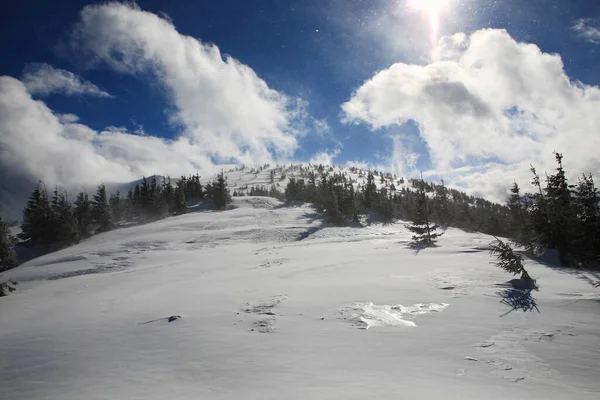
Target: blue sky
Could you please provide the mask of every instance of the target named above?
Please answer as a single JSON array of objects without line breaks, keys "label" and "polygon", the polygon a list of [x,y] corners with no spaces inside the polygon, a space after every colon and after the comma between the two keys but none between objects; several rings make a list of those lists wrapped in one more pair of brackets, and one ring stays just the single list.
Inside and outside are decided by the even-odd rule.
[{"label": "blue sky", "polygon": [[573,173],[596,172],[600,167],[593,151],[600,126],[596,112],[599,101],[600,3],[594,0],[419,0],[303,0],[232,0],[183,2],[139,1],[135,4],[11,0],[0,5],[1,84],[0,141],[5,181],[15,176],[68,186],[91,180],[119,181],[154,173],[176,175],[197,170],[208,173],[220,164],[295,161],[318,161],[369,166],[411,176],[423,170],[427,178],[446,182],[499,201],[513,179],[528,181],[528,164],[552,169],[552,150],[563,151]]}]

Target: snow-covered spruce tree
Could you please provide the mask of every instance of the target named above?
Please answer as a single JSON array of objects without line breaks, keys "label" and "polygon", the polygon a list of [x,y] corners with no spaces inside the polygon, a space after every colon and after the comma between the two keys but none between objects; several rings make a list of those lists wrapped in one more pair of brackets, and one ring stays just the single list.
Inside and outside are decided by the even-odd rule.
[{"label": "snow-covered spruce tree", "polygon": [[497,259],[492,263],[496,266],[514,275],[521,275],[521,279],[529,281],[533,281],[533,280],[523,266],[523,261],[522,256],[514,252],[514,251],[510,245],[495,237],[495,241],[490,243],[490,255],[495,257]]},{"label": "snow-covered spruce tree", "polygon": [[422,184],[417,187],[415,212],[412,224],[408,228],[413,234],[412,240],[420,245],[427,246],[431,246],[435,244],[435,241],[444,233],[437,233],[436,231],[440,226],[430,223],[430,212],[424,182],[421,177]]},{"label": "snow-covered spruce tree", "polygon": [[16,254],[14,250],[14,242],[7,225],[4,221],[0,213],[0,272],[6,270],[11,269],[17,266],[17,261]]}]

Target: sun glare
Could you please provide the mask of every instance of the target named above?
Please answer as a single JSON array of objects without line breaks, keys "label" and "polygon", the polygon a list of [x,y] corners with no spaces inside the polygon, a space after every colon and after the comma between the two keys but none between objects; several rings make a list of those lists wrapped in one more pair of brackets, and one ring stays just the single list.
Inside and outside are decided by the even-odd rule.
[{"label": "sun glare", "polygon": [[426,13],[430,24],[430,34],[432,45],[435,46],[439,37],[441,13],[449,7],[449,0],[409,0],[409,5],[415,9]]},{"label": "sun glare", "polygon": [[424,10],[430,14],[438,14],[443,10],[447,8],[449,1],[447,0],[410,0],[410,5],[415,8],[420,10]]}]

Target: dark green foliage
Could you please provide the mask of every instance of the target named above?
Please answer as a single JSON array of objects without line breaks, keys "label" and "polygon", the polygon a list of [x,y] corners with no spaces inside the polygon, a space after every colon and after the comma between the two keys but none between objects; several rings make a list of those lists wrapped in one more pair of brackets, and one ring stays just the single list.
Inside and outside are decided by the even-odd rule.
[{"label": "dark green foliage", "polygon": [[547,249],[557,249],[562,265],[580,265],[597,266],[600,261],[600,250],[599,229],[600,213],[598,202],[599,198],[591,175],[583,175],[576,186],[569,186],[563,164],[563,156],[559,153],[555,153],[557,165],[556,173],[546,177],[546,187],[542,187],[541,180],[535,169],[531,168],[533,175],[532,183],[537,190],[536,194],[527,193],[521,197],[519,202],[515,184],[508,202],[512,218],[511,233],[517,243],[523,246],[530,253],[537,254]]},{"label": "dark green foliage", "polygon": [[171,208],[173,215],[179,215],[183,214],[187,212],[187,203],[185,191],[185,187],[181,180],[177,184],[173,194],[173,200]]},{"label": "dark green foliage", "polygon": [[113,229],[113,223],[111,217],[110,210],[107,198],[106,188],[104,184],[100,184],[97,188],[97,192],[92,203],[92,214],[94,222],[97,228],[97,232],[105,232]]},{"label": "dark green foliage", "polygon": [[532,281],[532,279],[523,266],[523,260],[522,256],[514,252],[514,251],[510,245],[495,237],[496,240],[490,243],[490,255],[495,257],[497,260],[492,263],[496,266],[514,275],[521,275],[521,279]]},{"label": "dark green foliage", "polygon": [[510,213],[510,231],[513,236],[517,235],[522,224],[523,214],[523,202],[518,184],[514,182],[510,190],[511,194],[508,199],[507,203]]},{"label": "dark green foliage", "polygon": [[19,236],[29,247],[63,247],[78,242],[80,236],[79,233],[78,224],[71,205],[68,201],[66,194],[61,192],[56,187],[51,201],[49,201],[46,190],[38,185],[32,193],[23,213],[22,231]]},{"label": "dark green foliage", "polygon": [[375,184],[374,177],[373,173],[369,172],[367,176],[367,182],[365,185],[363,192],[363,200],[362,204],[365,210],[371,210],[376,200],[378,194],[377,192],[377,188]]},{"label": "dark green foliage", "polygon": [[450,203],[449,196],[449,192],[445,185],[443,178],[441,180],[441,185],[436,185],[434,188],[435,193],[435,197],[432,202],[432,208],[435,212],[435,216],[434,216],[439,223],[445,226],[451,225]]},{"label": "dark green foliage", "polygon": [[122,220],[125,216],[125,200],[120,196],[120,192],[118,190],[115,194],[111,194],[109,198],[109,202],[110,214],[114,222],[118,225]]},{"label": "dark green foliage", "polygon": [[224,210],[231,201],[230,195],[225,178],[223,173],[220,173],[217,178],[217,180],[213,182],[207,190],[212,200],[214,208],[218,210]]},{"label": "dark green foliage", "polygon": [[415,213],[412,224],[408,228],[413,234],[412,240],[420,245],[431,246],[435,244],[435,242],[442,234],[435,231],[440,227],[437,225],[430,222],[430,210],[428,206],[428,200],[426,191],[427,187],[426,183],[421,179],[420,183],[417,188],[416,206]]},{"label": "dark green foliage", "polygon": [[66,193],[60,192],[58,188],[55,188],[54,194],[51,202],[53,225],[52,229],[54,237],[53,243],[61,247],[67,246],[79,242],[79,234],[78,223],[73,211],[73,209],[67,198]]},{"label": "dark green foliage", "polygon": [[575,191],[577,201],[575,203],[575,212],[579,228],[574,245],[580,258],[584,262],[588,262],[600,260],[600,215],[598,191],[595,187],[592,175],[586,175],[584,174],[577,184]]},{"label": "dark green foliage", "polygon": [[7,225],[4,221],[0,213],[0,272],[6,270],[11,269],[17,266],[17,261],[16,254],[14,251],[14,239],[10,234],[9,229]]},{"label": "dark green foliage", "polygon": [[47,196],[46,190],[41,188],[40,183],[31,194],[23,213],[23,219],[21,227],[22,231],[19,236],[26,244],[32,247],[39,246],[49,246],[53,244],[54,240],[53,211]]},{"label": "dark green foliage", "polygon": [[84,192],[80,192],[77,197],[75,201],[74,215],[77,221],[79,236],[83,238],[90,236],[93,223],[92,207],[87,194]]}]

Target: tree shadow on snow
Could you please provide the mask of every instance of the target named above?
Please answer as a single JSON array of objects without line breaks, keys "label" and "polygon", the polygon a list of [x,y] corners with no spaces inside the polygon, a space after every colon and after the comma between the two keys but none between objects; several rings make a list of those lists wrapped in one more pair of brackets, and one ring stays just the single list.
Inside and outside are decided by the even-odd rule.
[{"label": "tree shadow on snow", "polygon": [[540,313],[536,300],[532,295],[532,291],[538,288],[518,288],[512,287],[497,291],[496,294],[501,298],[500,303],[504,304],[510,307],[510,310],[500,316],[503,317],[516,310],[521,310],[524,312],[532,312],[535,310]]},{"label": "tree shadow on snow", "polygon": [[414,251],[415,255],[417,255],[423,250],[428,248],[432,248],[439,247],[435,244],[429,244],[421,242],[415,241],[410,241],[406,246],[406,248],[411,250]]},{"label": "tree shadow on snow", "polygon": [[548,250],[538,256],[533,256],[523,253],[522,255],[559,273],[573,275],[580,279],[585,281],[591,285],[596,287],[600,287],[600,275],[599,271],[589,269],[580,267],[566,266],[561,264],[558,251],[554,250]]}]

